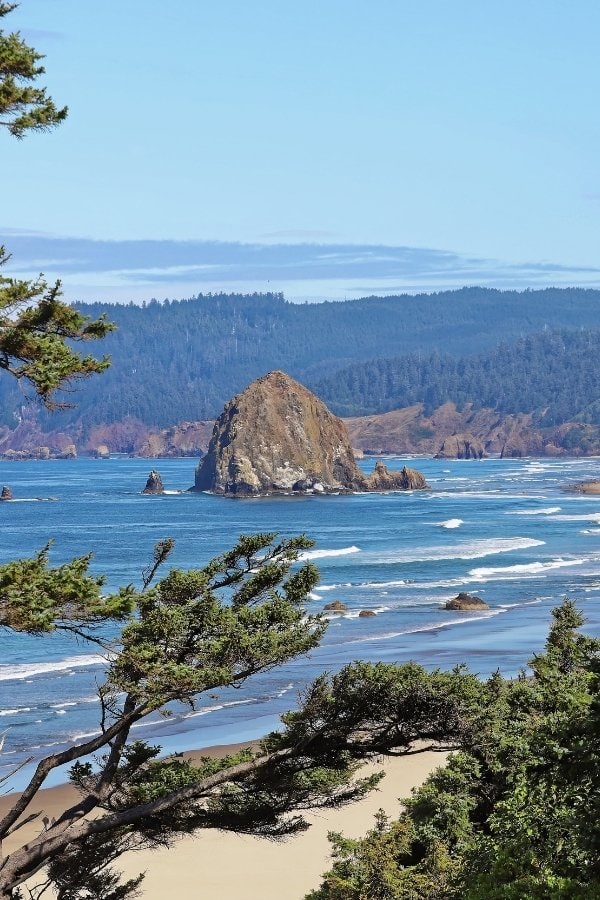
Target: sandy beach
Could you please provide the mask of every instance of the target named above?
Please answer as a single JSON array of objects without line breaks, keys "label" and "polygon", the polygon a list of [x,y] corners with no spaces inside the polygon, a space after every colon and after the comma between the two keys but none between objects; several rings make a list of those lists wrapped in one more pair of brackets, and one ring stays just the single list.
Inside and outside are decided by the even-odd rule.
[{"label": "sandy beach", "polygon": [[[301,900],[309,890],[316,887],[330,862],[327,835],[330,830],[343,831],[347,836],[358,837],[371,827],[374,815],[381,807],[390,816],[397,815],[400,809],[399,799],[410,794],[412,788],[422,783],[430,772],[444,764],[447,754],[442,752],[426,751],[398,758],[385,757],[381,765],[370,764],[364,769],[385,770],[386,774],[378,789],[361,801],[342,809],[317,812],[306,816],[311,825],[308,831],[279,843],[253,837],[210,830],[177,841],[171,848],[131,853],[122,858],[119,867],[128,877],[146,871],[140,897],[144,900],[163,900],[168,896],[184,900]],[[74,790],[66,785],[43,791],[32,810],[42,809],[49,818],[61,812],[74,797]],[[33,835],[40,828],[37,823],[25,827],[18,834],[20,844],[26,834]],[[202,750],[201,755],[221,755],[233,748],[216,747]],[[0,815],[9,803],[9,797],[1,797]],[[4,852],[10,852],[10,838],[4,845]]]}]

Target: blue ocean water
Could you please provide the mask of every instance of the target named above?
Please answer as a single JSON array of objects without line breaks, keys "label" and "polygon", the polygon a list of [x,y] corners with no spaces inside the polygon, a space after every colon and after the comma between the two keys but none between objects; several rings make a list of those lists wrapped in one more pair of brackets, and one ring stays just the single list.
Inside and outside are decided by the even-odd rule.
[{"label": "blue ocean water", "polygon": [[[600,476],[600,460],[503,460],[465,461],[393,459],[389,466],[414,465],[424,472],[433,489],[426,492],[229,500],[205,494],[176,493],[193,483],[193,459],[155,461],[169,494],[157,498],[140,494],[152,462],[116,457],[108,460],[0,462],[0,483],[10,484],[16,501],[0,504],[0,562],[34,553],[52,539],[51,559],[55,563],[92,551],[92,571],[105,575],[108,588],[139,581],[157,540],[171,536],[177,541],[172,566],[197,567],[231,546],[238,534],[272,530],[288,536],[304,532],[317,542],[311,555],[321,570],[321,582],[307,605],[312,612],[337,599],[348,605],[347,615],[333,615],[322,645],[309,656],[248,681],[242,688],[216,691],[201,700],[197,710],[177,709],[170,718],[159,718],[138,727],[136,734],[173,750],[255,738],[276,727],[280,713],[295,706],[303,687],[323,670],[334,671],[350,660],[418,661],[428,667],[450,668],[461,661],[483,676],[499,668],[505,675],[515,675],[543,645],[552,609],[566,594],[577,601],[587,619],[586,632],[600,637],[600,498],[564,493],[560,486]],[[0,632],[0,735],[4,735],[0,774],[28,756],[40,756],[98,729],[97,685],[102,682],[103,662],[94,649],[63,636],[36,638]],[[444,611],[442,604],[461,590],[477,593],[490,604],[489,612],[465,614]],[[360,609],[373,609],[375,618],[359,618]],[[375,461],[366,459],[361,466],[370,472]]]}]

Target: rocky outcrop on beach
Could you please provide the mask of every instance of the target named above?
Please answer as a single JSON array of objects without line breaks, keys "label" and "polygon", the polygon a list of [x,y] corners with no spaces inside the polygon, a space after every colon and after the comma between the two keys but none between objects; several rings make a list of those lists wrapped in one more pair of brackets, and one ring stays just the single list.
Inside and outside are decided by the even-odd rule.
[{"label": "rocky outcrop on beach", "polygon": [[[193,490],[236,496],[264,495],[270,493],[334,493],[381,489],[358,469],[345,426],[312,392],[283,372],[274,371],[256,380],[228,403],[215,425],[207,453],[197,468]],[[406,482],[407,476],[400,473],[397,483],[385,469],[396,490]]]},{"label": "rocky outcrop on beach", "polygon": [[476,611],[489,609],[488,604],[479,597],[465,592],[460,592],[456,597],[447,601],[445,605],[445,610],[462,611]]},{"label": "rocky outcrop on beach", "polygon": [[600,494],[600,480],[590,480],[577,483],[573,485],[568,485],[562,488],[562,489],[566,491],[591,495],[596,495]]},{"label": "rocky outcrop on beach", "polygon": [[143,494],[156,495],[164,494],[164,486],[160,474],[154,469],[152,469],[148,477],[145,487],[142,492]]},{"label": "rocky outcrop on beach", "polygon": [[376,612],[370,609],[364,609],[359,612],[359,618],[369,618],[376,617]]},{"label": "rocky outcrop on beach", "polygon": [[454,434],[444,439],[443,443],[436,454],[436,458],[443,459],[481,459],[487,455],[483,443],[472,434],[467,433],[465,434]]},{"label": "rocky outcrop on beach", "polygon": [[4,485],[0,494],[0,501],[9,501],[13,499],[13,495],[11,490],[8,486]]},{"label": "rocky outcrop on beach", "polygon": [[205,455],[214,426],[214,421],[198,421],[196,422],[183,422],[173,427],[149,434],[147,438],[135,455],[142,457],[149,458],[198,457]]},{"label": "rocky outcrop on beach", "polygon": [[428,485],[423,475],[415,469],[407,467],[403,467],[401,471],[390,471],[382,461],[377,461],[373,473],[369,476],[365,476],[365,489],[371,491],[410,490],[420,490],[427,489]]}]

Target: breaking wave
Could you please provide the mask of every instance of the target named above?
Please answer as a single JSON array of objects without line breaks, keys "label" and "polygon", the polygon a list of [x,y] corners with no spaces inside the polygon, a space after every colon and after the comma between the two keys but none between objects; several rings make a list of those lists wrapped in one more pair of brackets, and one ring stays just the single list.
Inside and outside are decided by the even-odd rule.
[{"label": "breaking wave", "polygon": [[80,655],[66,658],[52,662],[36,662],[23,664],[5,665],[0,665],[0,681],[4,681],[25,679],[34,676],[59,671],[67,671],[76,668],[106,664],[106,659],[99,655]]},{"label": "breaking wave", "polygon": [[353,545],[349,547],[336,549],[320,549],[312,550],[299,554],[298,559],[303,561],[308,560],[320,559],[328,557],[334,557],[343,556],[355,553],[360,552],[360,548]]}]

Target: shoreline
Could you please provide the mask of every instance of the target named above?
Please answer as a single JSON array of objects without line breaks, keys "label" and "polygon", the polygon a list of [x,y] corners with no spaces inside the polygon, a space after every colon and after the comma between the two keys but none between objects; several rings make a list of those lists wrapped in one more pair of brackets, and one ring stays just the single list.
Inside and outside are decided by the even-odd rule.
[{"label": "shoreline", "polygon": [[[375,813],[382,808],[391,817],[397,816],[401,810],[400,800],[421,784],[432,771],[446,763],[448,751],[424,749],[399,757],[384,756],[380,762],[367,762],[360,774],[384,769],[386,776],[378,787],[360,801],[338,809],[319,809],[307,812],[308,830],[282,841],[211,829],[202,830],[195,835],[178,837],[170,847],[128,852],[116,862],[116,869],[129,878],[146,871],[140,892],[140,900],[162,900],[166,896],[175,896],[180,900],[195,900],[199,896],[214,900],[300,900],[320,883],[321,876],[331,865],[327,835],[332,830],[341,831],[349,837],[361,837],[373,826]],[[70,805],[77,795],[76,789],[69,784],[41,789],[30,808],[41,814],[4,841],[4,850],[7,854],[39,833],[43,816],[55,817]],[[225,755],[245,747],[257,745],[257,740],[183,751],[184,759]],[[0,797],[0,817],[15,800],[17,793]]]}]

